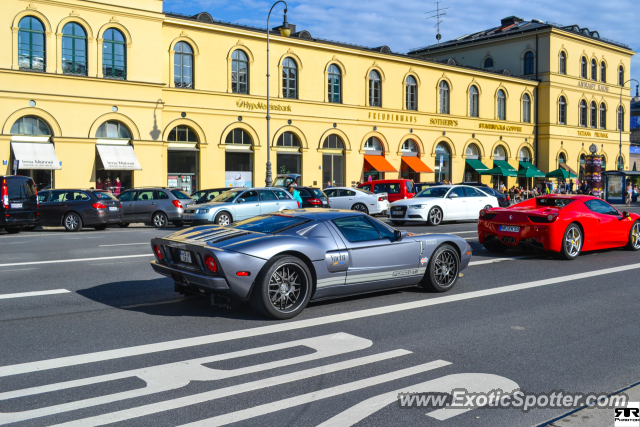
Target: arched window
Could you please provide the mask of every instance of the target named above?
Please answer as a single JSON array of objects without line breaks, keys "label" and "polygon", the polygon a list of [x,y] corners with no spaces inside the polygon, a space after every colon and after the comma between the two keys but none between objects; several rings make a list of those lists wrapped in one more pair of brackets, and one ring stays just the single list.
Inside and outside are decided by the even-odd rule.
[{"label": "arched window", "polygon": [[597,63],[595,59],[592,59],[591,64],[591,79],[595,81],[597,81]]},{"label": "arched window", "polygon": [[417,111],[417,82],[413,76],[408,76],[406,80],[406,110],[412,110]]},{"label": "arched window", "polygon": [[618,71],[618,76],[619,86],[624,86],[625,81],[624,70],[623,66],[621,65],[620,64]]},{"label": "arched window", "polygon": [[195,131],[189,127],[185,125],[181,125],[174,127],[171,131],[168,136],[168,142],[193,142],[198,143],[198,137]]},{"label": "arched window", "polygon": [[369,151],[378,151],[382,152],[383,148],[382,144],[378,138],[374,137],[369,137],[371,138],[368,138],[364,145],[364,150]]},{"label": "arched window", "polygon": [[558,111],[558,118],[559,124],[565,124],[566,126],[566,116],[567,118],[566,111],[566,101],[564,96],[560,96],[558,104],[559,104]]},{"label": "arched window", "polygon": [[580,120],[579,124],[582,128],[587,126],[587,104],[585,100],[581,100],[580,105],[580,115],[579,113]]},{"label": "arched window", "polygon": [[566,163],[566,157],[564,153],[559,153],[558,158],[558,162],[559,164],[563,164]]},{"label": "arched window", "polygon": [[249,67],[248,58],[244,51],[237,49],[232,54],[232,74],[231,78],[232,84],[232,92],[235,93],[249,94]]},{"label": "arched window", "polygon": [[472,85],[469,89],[469,116],[472,117],[478,117],[479,115],[478,100],[478,90],[476,86]]},{"label": "arched window", "polygon": [[10,132],[13,135],[27,135],[32,136],[45,135],[49,136],[53,135],[52,131],[46,122],[38,117],[34,116],[25,116],[18,119],[12,126]]},{"label": "arched window", "polygon": [[559,65],[559,73],[561,74],[565,74],[566,76],[566,53],[563,51],[560,52]]},{"label": "arched window", "polygon": [[125,39],[122,33],[116,29],[110,28],[105,31],[103,37],[103,74],[105,78],[122,79],[126,79],[126,62]]},{"label": "arched window", "polygon": [[419,153],[419,149],[416,143],[412,139],[408,139],[403,142],[403,143],[401,147],[401,152],[404,153]]},{"label": "arched window", "polygon": [[581,57],[581,72],[580,77],[586,79],[587,77],[587,60],[585,56]]},{"label": "arched window", "polygon": [[530,51],[529,51],[525,53],[524,60],[524,73],[525,75],[530,74],[534,74],[535,72],[534,57],[534,53]]},{"label": "arched window", "polygon": [[450,98],[450,91],[448,83],[443,80],[439,84],[439,108],[440,114],[449,114],[450,110],[449,106]]},{"label": "arched window", "polygon": [[530,150],[526,147],[522,147],[519,153],[519,161],[528,162],[530,162],[532,159]]},{"label": "arched window", "polygon": [[467,159],[479,159],[480,157],[480,151],[477,145],[472,143],[467,146],[467,147],[465,151],[465,155]]},{"label": "arched window", "polygon": [[606,78],[606,65],[604,61],[602,61],[600,65],[600,78],[601,82],[606,83],[607,79]]},{"label": "arched window", "polygon": [[104,138],[127,139],[132,139],[131,134],[127,126],[122,123],[118,121],[106,121],[100,125],[96,132],[95,138]]},{"label": "arched window", "polygon": [[340,136],[336,134],[331,134],[325,138],[323,145],[323,149],[340,149],[340,150],[344,149],[344,144]]},{"label": "arched window", "polygon": [[225,141],[225,144],[245,144],[250,145],[252,144],[252,140],[250,136],[247,132],[242,129],[236,128],[227,134]]},{"label": "arched window", "polygon": [[377,71],[373,70],[369,73],[369,106],[381,107],[381,80],[379,75]]},{"label": "arched window", "polygon": [[174,48],[175,53],[174,56],[174,79],[175,87],[180,88],[194,88],[193,69],[193,51],[190,45],[185,42],[178,42]]},{"label": "arched window", "polygon": [[331,64],[328,69],[328,101],[332,103],[341,103],[341,71],[339,67],[334,64]]},{"label": "arched window", "polygon": [[83,27],[76,23],[70,22],[63,27],[62,46],[62,68],[64,74],[87,75],[87,40],[86,33]]},{"label": "arched window", "polygon": [[19,69],[45,71],[45,49],[44,26],[39,20],[31,16],[26,16],[19,21],[18,43]]},{"label": "arched window", "polygon": [[486,58],[484,61],[483,67],[486,69],[493,69],[494,65],[494,60],[491,58]]},{"label": "arched window", "polygon": [[602,129],[606,129],[606,112],[607,114],[606,105],[603,103],[601,103],[600,106],[600,128]]},{"label": "arched window", "polygon": [[525,93],[523,96],[522,115],[522,121],[525,123],[530,123],[531,121],[531,101],[529,95]]},{"label": "arched window", "polygon": [[497,118],[500,120],[506,120],[506,97],[505,92],[501,89],[499,89],[497,95]]},{"label": "arched window", "polygon": [[276,144],[277,146],[286,147],[299,147],[301,146],[300,142],[298,138],[294,133],[290,132],[287,131],[280,135],[278,139]]},{"label": "arched window", "polygon": [[597,105],[595,102],[591,102],[590,107],[590,126],[593,128],[597,128]]},{"label": "arched window", "polygon": [[496,160],[506,160],[507,156],[506,150],[502,145],[498,145],[494,150],[493,156],[495,161]]},{"label": "arched window", "polygon": [[619,106],[618,109],[618,130],[624,131],[624,110],[622,106]]},{"label": "arched window", "polygon": [[440,182],[447,181],[451,181],[451,151],[448,145],[443,142],[441,142],[436,145],[435,151],[436,155],[435,168],[434,167],[436,180]]},{"label": "arched window", "polygon": [[293,59],[289,58],[285,58],[283,62],[283,76],[282,74],[283,82],[283,97],[285,98],[298,99],[298,76],[297,63]]}]

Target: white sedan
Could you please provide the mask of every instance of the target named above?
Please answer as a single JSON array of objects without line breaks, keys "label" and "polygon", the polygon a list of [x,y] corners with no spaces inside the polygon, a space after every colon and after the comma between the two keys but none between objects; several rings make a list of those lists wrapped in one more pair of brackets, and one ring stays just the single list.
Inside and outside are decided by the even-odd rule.
[{"label": "white sedan", "polygon": [[410,199],[399,200],[390,204],[389,219],[396,225],[402,225],[408,222],[426,222],[430,225],[439,225],[442,221],[455,220],[478,220],[480,210],[499,207],[498,199],[494,196],[489,195],[477,188],[461,185],[443,185],[427,188]]},{"label": "white sedan", "polygon": [[331,208],[351,210],[355,210],[372,215],[379,214],[387,215],[389,204],[387,193],[381,193],[375,194],[363,189],[344,187],[331,187],[323,190],[329,199],[329,204]]}]

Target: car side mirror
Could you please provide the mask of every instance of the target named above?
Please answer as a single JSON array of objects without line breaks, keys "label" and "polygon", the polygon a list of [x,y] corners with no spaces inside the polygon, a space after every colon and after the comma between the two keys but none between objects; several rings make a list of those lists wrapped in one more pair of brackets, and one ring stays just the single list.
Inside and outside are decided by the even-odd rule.
[{"label": "car side mirror", "polygon": [[454,193],[450,194],[448,197],[451,199],[458,198],[458,194]]},{"label": "car side mirror", "polygon": [[628,211],[624,211],[622,214],[622,217],[625,219],[630,217],[630,213]]},{"label": "car side mirror", "polygon": [[407,231],[401,230],[395,230],[394,233],[394,242],[398,242],[403,240],[407,235],[408,234]]},{"label": "car side mirror", "polygon": [[239,198],[237,201],[237,203],[244,203],[246,200],[243,198]]}]

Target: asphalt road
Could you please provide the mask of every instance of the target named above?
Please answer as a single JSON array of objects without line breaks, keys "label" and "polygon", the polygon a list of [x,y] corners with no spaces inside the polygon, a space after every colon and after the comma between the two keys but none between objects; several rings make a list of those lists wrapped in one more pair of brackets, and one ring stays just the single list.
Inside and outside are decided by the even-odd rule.
[{"label": "asphalt road", "polygon": [[285,323],[263,319],[244,305],[230,310],[213,308],[205,299],[174,294],[172,281],[152,273],[149,238],[170,233],[175,229],[130,228],[76,233],[48,230],[0,236],[0,424],[27,426],[63,425],[166,426],[192,425],[277,426],[535,426],[561,415],[568,409],[535,409],[528,411],[481,408],[458,414],[423,408],[399,409],[397,392],[437,391],[444,387],[474,389],[514,386],[536,393],[558,390],[582,392],[613,392],[640,381],[640,358],[637,344],[640,254],[619,249],[586,253],[573,262],[515,252],[491,255],[477,242],[476,223],[450,223],[436,228],[406,225],[404,229],[417,232],[450,232],[466,238],[474,250],[472,263],[451,293],[431,294],[416,288],[372,294],[312,304],[298,317]]}]

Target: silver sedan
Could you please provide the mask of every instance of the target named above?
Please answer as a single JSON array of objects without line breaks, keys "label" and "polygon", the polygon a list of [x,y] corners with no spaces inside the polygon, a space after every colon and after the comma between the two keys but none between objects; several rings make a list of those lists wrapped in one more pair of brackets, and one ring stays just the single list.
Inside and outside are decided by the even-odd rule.
[{"label": "silver sedan", "polygon": [[242,188],[226,191],[207,203],[191,207],[185,210],[182,218],[185,225],[189,226],[215,223],[219,225],[228,225],[235,221],[239,221],[263,214],[281,211],[287,209],[298,209],[298,203],[284,188],[264,188]]},{"label": "silver sedan", "polygon": [[359,188],[339,187],[333,187],[323,190],[328,195],[330,207],[338,209],[355,210],[372,215],[381,214],[386,215],[389,208],[388,193],[381,193],[375,194]]}]

